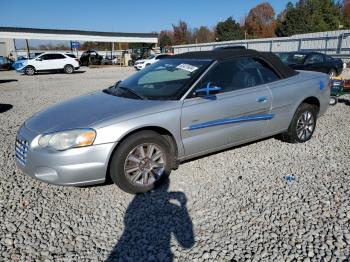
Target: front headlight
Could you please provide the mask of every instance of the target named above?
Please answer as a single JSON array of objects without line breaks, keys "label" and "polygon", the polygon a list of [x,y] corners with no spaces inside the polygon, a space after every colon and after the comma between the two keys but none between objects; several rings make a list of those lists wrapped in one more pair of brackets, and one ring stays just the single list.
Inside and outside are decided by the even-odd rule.
[{"label": "front headlight", "polygon": [[96,131],[92,129],[77,129],[73,130],[70,130],[53,133],[43,135],[39,138],[38,143],[40,147],[45,148],[52,148],[61,151],[66,150],[72,148],[83,147],[92,145],[95,139],[96,135]]}]

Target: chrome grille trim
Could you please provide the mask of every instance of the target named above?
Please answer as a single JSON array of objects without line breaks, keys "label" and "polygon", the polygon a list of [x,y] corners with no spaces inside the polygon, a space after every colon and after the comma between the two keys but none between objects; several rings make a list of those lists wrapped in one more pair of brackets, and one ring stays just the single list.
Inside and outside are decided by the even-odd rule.
[{"label": "chrome grille trim", "polygon": [[29,145],[28,141],[25,140],[18,137],[16,138],[15,149],[15,154],[16,158],[20,163],[24,165],[26,164],[27,156]]}]

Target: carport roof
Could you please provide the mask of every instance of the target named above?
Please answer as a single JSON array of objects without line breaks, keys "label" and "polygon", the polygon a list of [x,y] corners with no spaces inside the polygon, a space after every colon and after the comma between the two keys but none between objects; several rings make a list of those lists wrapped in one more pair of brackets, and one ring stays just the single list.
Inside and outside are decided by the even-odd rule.
[{"label": "carport roof", "polygon": [[81,30],[77,30],[55,29],[47,29],[31,28],[9,27],[0,27],[0,32],[13,32],[34,33],[55,34],[81,35],[98,36],[102,36],[123,37],[158,37],[158,34],[154,33],[133,33],[111,32],[89,31]]},{"label": "carport roof", "polygon": [[158,43],[158,33],[133,33],[111,32],[88,31],[80,30],[52,29],[31,28],[9,27],[0,27],[0,38],[15,39],[29,39],[52,40],[65,40],[88,41],[115,42],[129,42]]}]

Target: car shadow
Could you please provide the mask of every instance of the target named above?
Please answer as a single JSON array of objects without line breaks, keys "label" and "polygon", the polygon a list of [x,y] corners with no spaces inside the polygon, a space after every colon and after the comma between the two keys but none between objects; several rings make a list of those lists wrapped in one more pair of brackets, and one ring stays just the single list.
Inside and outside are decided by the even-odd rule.
[{"label": "car shadow", "polygon": [[242,144],[234,146],[217,151],[210,153],[186,160],[181,162],[181,164],[182,164],[198,160],[215,155],[225,152],[237,149],[244,147],[261,142],[267,140],[272,139],[272,138],[277,140],[282,141],[282,140],[279,135],[275,135],[277,136],[272,136],[264,138],[263,138],[249,142]]},{"label": "car shadow", "polygon": [[339,98],[338,101],[340,103],[342,103],[348,106],[350,106],[350,100],[348,99]]},{"label": "car shadow", "polygon": [[192,222],[187,209],[187,198],[183,192],[168,192],[169,184],[169,179],[165,183],[156,190],[149,193],[136,195],[129,205],[124,217],[124,231],[118,242],[111,252],[106,261],[173,261],[174,256],[171,250],[171,240],[173,236],[184,249],[189,249],[194,245],[195,241]]},{"label": "car shadow", "polygon": [[[271,139],[275,139],[279,141],[284,142],[283,141],[280,135],[274,135],[276,136],[272,136],[249,142],[239,145],[234,146],[224,149],[210,153],[205,154],[197,157],[192,158],[187,160],[181,161],[181,165],[182,164],[202,159],[228,151],[241,148],[267,140]],[[103,183],[90,185],[82,186],[77,186],[80,188],[91,188],[109,186],[115,184],[112,180],[109,175],[106,175],[106,179]],[[109,166],[106,173],[109,174]]]},{"label": "car shadow", "polygon": [[78,71],[74,71],[73,74],[77,74],[84,73],[87,71],[80,70]]},{"label": "car shadow", "polygon": [[8,111],[13,108],[13,105],[9,104],[1,104],[0,102],[0,113],[3,113]]},{"label": "car shadow", "polygon": [[1,81],[0,79],[0,84],[12,82],[16,82],[19,80],[15,79],[2,79]]},{"label": "car shadow", "polygon": [[[49,72],[49,71],[47,72],[36,72],[35,76],[46,75],[50,75],[54,74],[59,75],[57,74],[66,75],[70,75],[68,74],[67,74],[61,71],[55,71]],[[79,70],[78,71],[74,71],[74,72],[70,74],[72,75],[77,74],[81,74],[87,72],[83,70]]]}]

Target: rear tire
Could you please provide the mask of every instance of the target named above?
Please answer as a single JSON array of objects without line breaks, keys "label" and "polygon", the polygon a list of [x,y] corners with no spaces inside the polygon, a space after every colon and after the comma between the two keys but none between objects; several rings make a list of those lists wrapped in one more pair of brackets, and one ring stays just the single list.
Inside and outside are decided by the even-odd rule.
[{"label": "rear tire", "polygon": [[64,72],[67,74],[72,74],[74,71],[74,67],[71,65],[66,65],[64,68]]},{"label": "rear tire", "polygon": [[330,98],[330,102],[328,103],[332,106],[335,106],[338,102],[338,98],[334,96],[331,96]]},{"label": "rear tire", "polygon": [[29,76],[31,76],[35,74],[35,68],[31,66],[27,66],[24,71],[25,74]]},{"label": "rear tire", "polygon": [[117,186],[124,191],[133,194],[142,193],[150,191],[154,189],[158,186],[170,175],[173,158],[170,149],[171,147],[169,143],[164,137],[157,133],[152,131],[141,131],[130,136],[122,142],[112,156],[110,167],[110,177]]},{"label": "rear tire", "polygon": [[317,121],[317,113],[318,111],[316,106],[308,104],[302,103],[298,108],[295,114],[287,131],[281,134],[282,140],[289,143],[304,143],[310,140],[315,130]]}]

